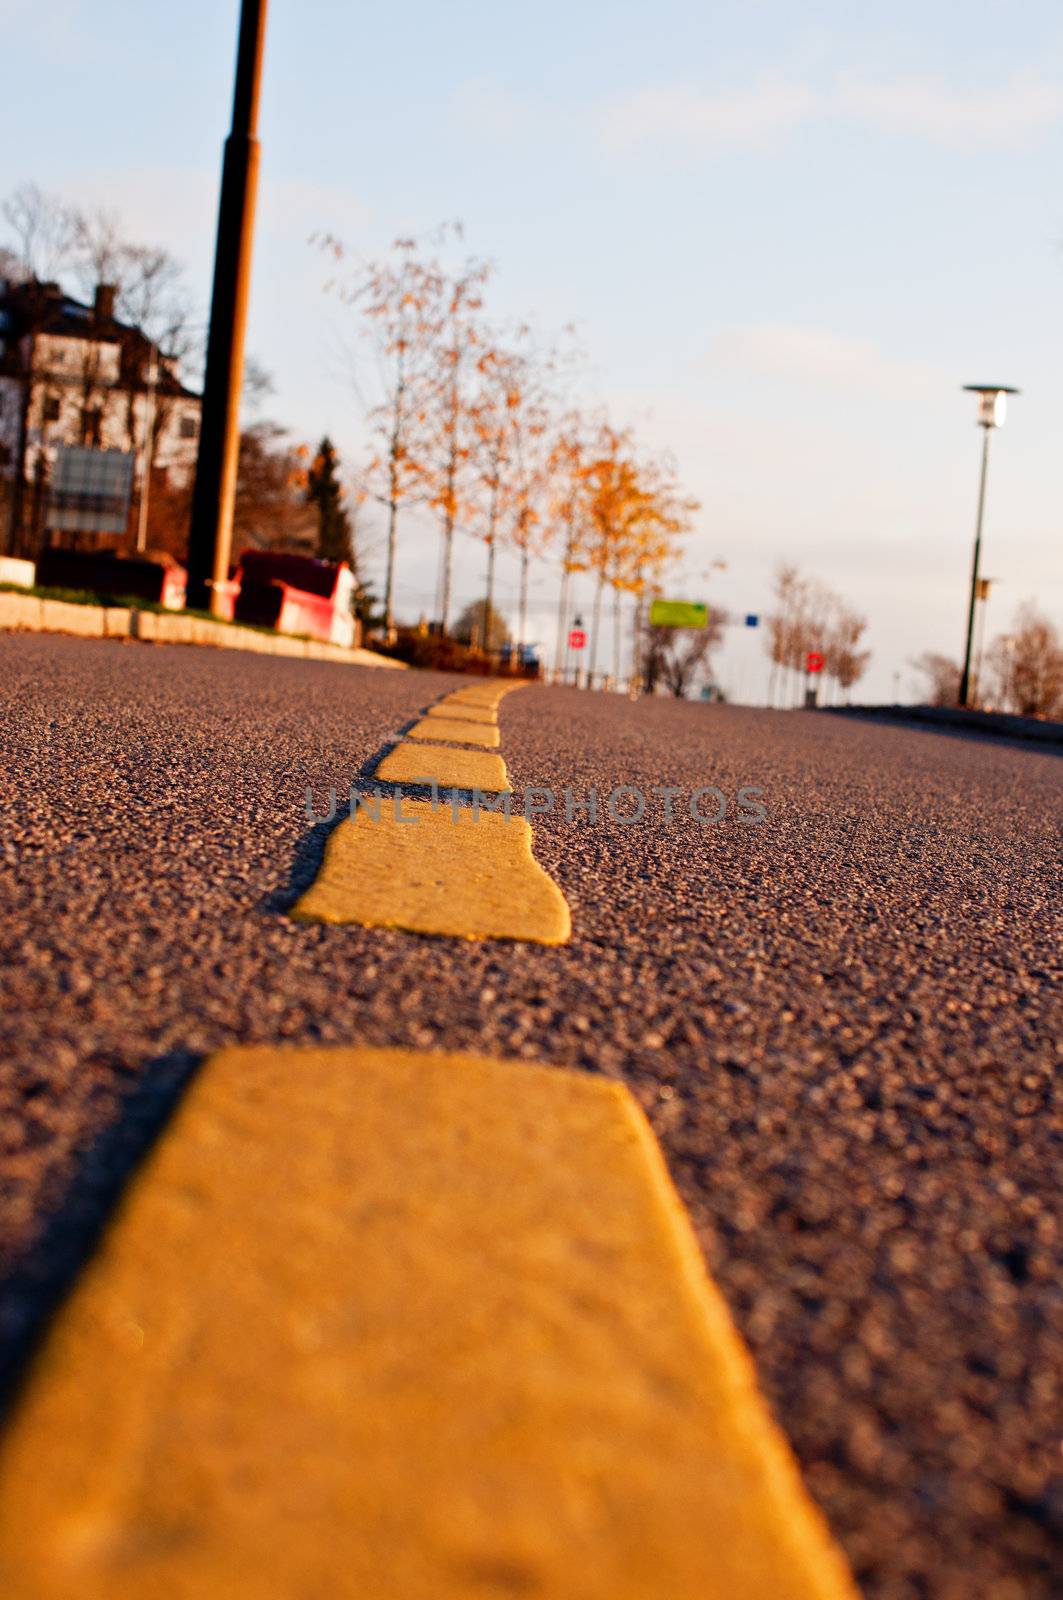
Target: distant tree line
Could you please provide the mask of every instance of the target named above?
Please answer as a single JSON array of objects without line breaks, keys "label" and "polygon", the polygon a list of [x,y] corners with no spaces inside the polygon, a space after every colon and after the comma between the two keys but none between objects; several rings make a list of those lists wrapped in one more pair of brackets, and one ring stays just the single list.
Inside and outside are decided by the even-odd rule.
[{"label": "distant tree line", "polygon": [[561,660],[574,573],[588,573],[594,584],[588,663],[591,673],[608,650],[606,597],[612,595],[612,671],[620,675],[622,597],[630,597],[639,615],[644,597],[656,591],[698,506],[680,487],[671,460],[647,451],[630,432],[572,403],[570,391],[577,364],[569,333],[546,345],[525,325],[502,327],[490,319],[485,303],[492,272],[486,261],[461,255],[461,228],[448,225],[426,242],[400,238],[382,259],[364,263],[331,235],[316,240],[332,267],[327,287],[356,318],[358,355],[352,376],[370,447],[356,475],[360,501],[378,506],[385,538],[383,614],[388,631],[397,621],[396,580],[407,517],[414,508],[436,519],[441,540],[434,620],[443,634],[452,628],[454,547],[459,534],[482,544],[484,614],[494,615],[499,552],[516,559],[519,577],[517,644],[526,643],[530,568],[548,554],[559,564],[557,659]]},{"label": "distant tree line", "polygon": [[[1063,717],[1063,643],[1055,626],[1030,602],[1020,607],[1010,632],[997,636],[985,652],[984,660],[976,660],[970,702],[983,708],[1030,716]],[[958,705],[962,670],[959,662],[938,653],[926,652],[911,663],[923,678],[929,704],[946,707]]]},{"label": "distant tree line", "polygon": [[823,582],[802,575],[795,566],[783,564],[777,571],[773,585],[774,609],[766,619],[765,647],[772,665],[769,683],[769,704],[800,704],[808,678],[807,659],[813,652],[821,655],[825,664],[819,676],[829,685],[828,697],[847,694],[863,675],[870,659],[870,652],[859,647],[868,623]]}]

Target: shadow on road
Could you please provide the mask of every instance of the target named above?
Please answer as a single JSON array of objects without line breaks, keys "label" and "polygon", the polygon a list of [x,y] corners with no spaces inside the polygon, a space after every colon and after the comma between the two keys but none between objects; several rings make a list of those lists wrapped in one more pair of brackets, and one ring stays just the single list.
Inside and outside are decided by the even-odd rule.
[{"label": "shadow on road", "polygon": [[[383,746],[356,772],[347,792],[341,795],[334,787],[318,793],[310,792],[309,806],[330,810],[335,795],[335,813],[311,823],[307,831],[298,840],[286,880],[260,901],[258,908],[262,913],[287,914],[315,880],[321,867],[328,840],[335,828],[351,815],[351,794],[371,796],[380,783],[371,781],[379,765],[401,740],[397,737]],[[394,785],[384,784],[384,789],[391,790]]]},{"label": "shadow on road", "polygon": [[19,1383],[46,1330],[94,1250],[128,1182],[163,1132],[203,1058],[183,1052],[173,1052],[148,1063],[136,1086],[125,1096],[120,1113],[82,1157],[64,1197],[27,1255],[0,1285],[0,1426],[16,1400]]}]

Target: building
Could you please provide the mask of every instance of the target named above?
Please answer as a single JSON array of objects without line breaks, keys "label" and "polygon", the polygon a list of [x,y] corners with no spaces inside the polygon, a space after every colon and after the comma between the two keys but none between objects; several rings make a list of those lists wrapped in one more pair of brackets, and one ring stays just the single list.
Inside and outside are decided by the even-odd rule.
[{"label": "building", "polygon": [[144,332],[116,318],[114,286],[100,285],[90,306],[70,297],[55,283],[30,282],[15,284],[0,282],[0,549],[15,555],[34,555],[47,535],[48,487],[59,449],[68,445],[123,452],[134,458],[134,494],[126,533],[92,535],[100,547],[131,542],[138,519],[138,503],[146,477],[152,494],[158,485],[180,492],[191,486],[198,448],[201,398],[182,383],[175,361],[159,352]]}]

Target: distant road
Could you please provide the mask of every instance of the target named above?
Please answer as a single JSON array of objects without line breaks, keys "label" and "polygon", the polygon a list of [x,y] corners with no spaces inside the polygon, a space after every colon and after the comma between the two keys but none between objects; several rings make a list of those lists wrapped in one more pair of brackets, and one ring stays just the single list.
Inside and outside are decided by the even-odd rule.
[{"label": "distant road", "polygon": [[[1046,1600],[1051,1592],[1053,1381],[1063,1355],[1057,1238],[1059,1131],[1049,1096],[1062,1038],[1060,881],[1063,763],[1054,755],[872,722],[530,688],[502,702],[502,749],[518,794],[531,784],[554,791],[558,808],[534,819],[536,855],[571,905],[573,938],[564,948],[422,939],[390,931],[293,923],[283,910],[316,873],[327,829],[307,824],[307,785],[319,811],[457,679],[120,642],[0,636],[0,782],[5,799],[0,878],[0,1106],[1,1331],[13,1342],[25,1308],[26,1266],[87,1145],[115,1124],[120,1098],[146,1076],[169,1092],[192,1057],[229,1043],[275,1042],[446,1047],[586,1068],[624,1078],[647,1110],[775,1411],[868,1596],[878,1600]],[[711,785],[723,792],[730,815],[716,827],[691,820],[688,796]],[[643,821],[613,822],[604,802],[621,785],[647,797]],[[737,819],[740,788],[762,789],[763,822]],[[600,820],[563,812],[597,790]],[[660,786],[676,789],[666,823]]]}]

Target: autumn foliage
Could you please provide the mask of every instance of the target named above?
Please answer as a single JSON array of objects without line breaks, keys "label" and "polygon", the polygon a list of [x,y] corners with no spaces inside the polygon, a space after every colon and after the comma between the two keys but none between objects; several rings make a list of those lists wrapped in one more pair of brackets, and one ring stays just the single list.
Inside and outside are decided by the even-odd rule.
[{"label": "autumn foliage", "polygon": [[452,225],[426,242],[398,240],[383,261],[356,264],[335,238],[317,241],[336,269],[328,287],[357,313],[363,353],[357,383],[371,447],[359,478],[359,495],[383,508],[386,524],[385,629],[394,631],[396,570],[405,515],[415,507],[436,519],[441,536],[436,615],[442,633],[451,625],[453,544],[459,532],[484,545],[484,605],[494,609],[497,556],[503,551],[516,559],[519,573],[518,645],[525,644],[531,567],[552,556],[562,567],[558,614],[558,660],[567,624],[572,574],[587,571],[596,582],[590,670],[598,659],[605,593],[613,594],[614,674],[619,668],[621,599],[632,597],[637,616],[690,526],[696,503],[682,494],[670,463],[652,458],[627,431],[585,414],[571,400],[573,359],[564,339],[543,342],[526,325],[501,330],[490,323],[484,307],[491,267],[472,257],[445,264],[462,234]]}]

